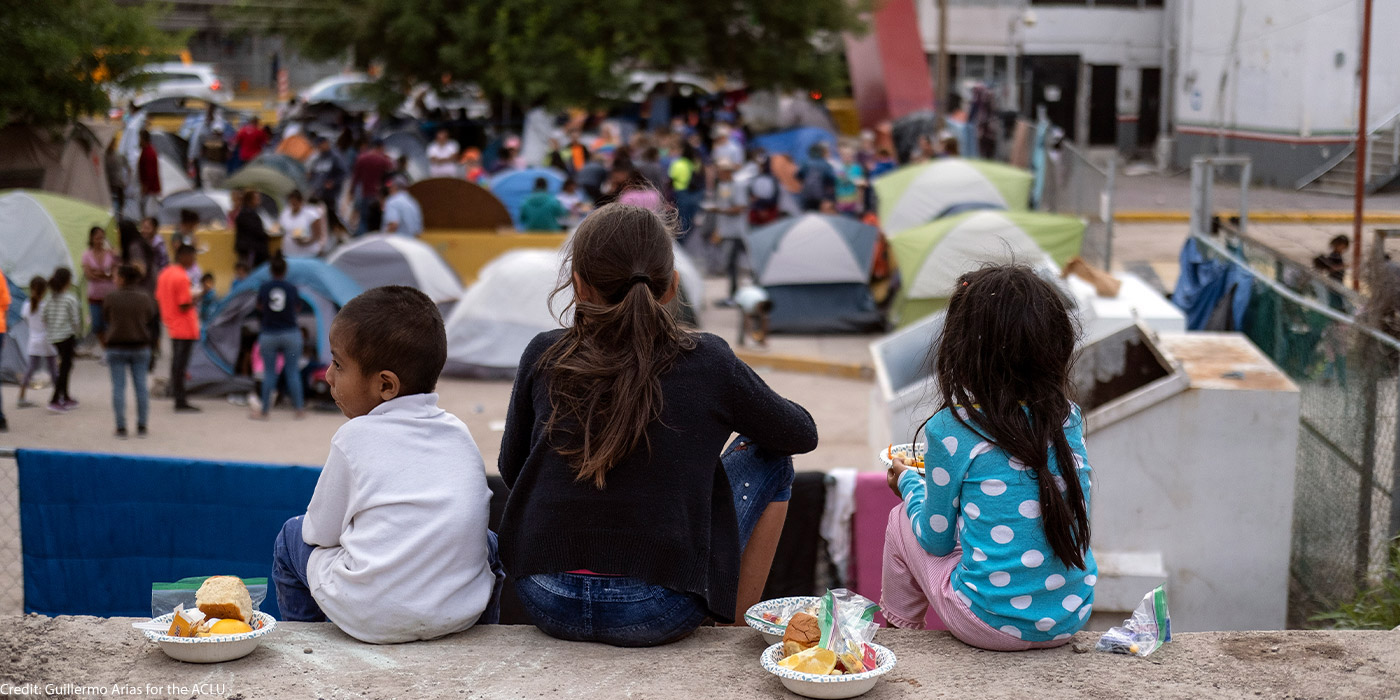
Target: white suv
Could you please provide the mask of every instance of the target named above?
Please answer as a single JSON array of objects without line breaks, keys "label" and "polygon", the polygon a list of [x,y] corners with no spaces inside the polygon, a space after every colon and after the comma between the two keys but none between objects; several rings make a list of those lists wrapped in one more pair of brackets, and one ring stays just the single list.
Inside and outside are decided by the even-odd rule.
[{"label": "white suv", "polygon": [[140,106],[157,99],[172,97],[197,97],[213,103],[225,104],[234,98],[232,87],[219,77],[212,64],[170,62],[151,64],[141,67],[137,72],[123,78],[121,82],[133,81],[139,77],[141,82],[130,87],[115,86],[108,91],[113,108],[124,108],[130,104]]}]

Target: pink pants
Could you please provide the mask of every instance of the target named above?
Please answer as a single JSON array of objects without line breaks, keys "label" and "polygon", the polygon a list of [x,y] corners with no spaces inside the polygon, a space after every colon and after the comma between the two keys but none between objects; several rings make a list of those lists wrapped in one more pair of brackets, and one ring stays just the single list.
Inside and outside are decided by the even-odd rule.
[{"label": "pink pants", "polygon": [[976,616],[954,593],[950,576],[960,561],[962,549],[956,548],[946,556],[935,556],[924,550],[915,536],[902,502],[891,510],[886,533],[882,570],[881,613],[891,625],[905,629],[922,629],[930,603],[951,633],[966,644],[991,651],[1018,651],[1056,647],[1065,644],[1069,640],[1028,642],[993,628]]}]

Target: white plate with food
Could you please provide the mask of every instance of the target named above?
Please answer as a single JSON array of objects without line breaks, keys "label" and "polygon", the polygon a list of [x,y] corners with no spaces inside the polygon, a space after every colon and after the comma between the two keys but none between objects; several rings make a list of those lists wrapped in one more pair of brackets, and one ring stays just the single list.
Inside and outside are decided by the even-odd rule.
[{"label": "white plate with food", "polygon": [[814,615],[821,599],[816,596],[793,596],[762,601],[749,608],[744,617],[746,623],[761,633],[766,643],[771,644],[781,642],[790,617],[797,612],[808,612]]},{"label": "white plate with food", "polygon": [[878,457],[887,469],[893,465],[893,458],[897,457],[907,459],[912,459],[916,469],[920,474],[924,474],[924,459],[927,447],[926,443],[908,443],[904,444],[891,445],[878,453]]},{"label": "white plate with food", "polygon": [[893,669],[897,661],[895,654],[887,648],[873,643],[869,645],[876,654],[876,667],[872,670],[854,674],[822,675],[797,671],[778,665],[784,658],[783,644],[779,642],[768,647],[761,657],[760,662],[764,669],[778,677],[789,691],[809,698],[836,699],[856,697],[872,690],[881,677]]},{"label": "white plate with food", "polygon": [[[146,629],[142,629],[148,640],[158,643],[163,651],[173,659],[193,663],[215,663],[241,658],[253,652],[264,637],[272,632],[276,625],[274,618],[266,612],[254,611],[252,625],[242,623],[252,631],[229,634],[212,633],[203,637],[181,637]],[[168,629],[175,616],[173,612],[158,617],[151,621],[155,625],[163,625]],[[214,623],[216,631],[220,623],[241,623],[241,621],[230,619]]]}]

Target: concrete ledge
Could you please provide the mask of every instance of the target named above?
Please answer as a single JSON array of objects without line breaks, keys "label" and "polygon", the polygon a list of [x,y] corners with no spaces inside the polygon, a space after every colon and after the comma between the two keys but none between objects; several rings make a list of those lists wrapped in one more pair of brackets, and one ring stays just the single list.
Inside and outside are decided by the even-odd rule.
[{"label": "concrete ledge", "polygon": [[[1350,210],[1306,210],[1302,211],[1251,211],[1249,215],[1250,223],[1299,223],[1322,224],[1350,224],[1354,217]],[[1190,219],[1190,212],[1182,210],[1122,210],[1114,213],[1114,220],[1121,223],[1187,223]],[[1386,211],[1377,211],[1364,213],[1363,220],[1367,225],[1400,223],[1400,212]],[[1238,215],[1238,211],[1230,210],[1218,210],[1217,214],[1224,218]]]},{"label": "concrete ledge", "polygon": [[769,368],[775,370],[813,374],[850,379],[867,380],[875,378],[873,368],[865,364],[831,361],[810,357],[755,351],[737,346],[734,351],[737,357],[753,368]]},{"label": "concrete ledge", "polygon": [[[42,698],[45,684],[95,686],[144,689],[144,697],[253,699],[258,698],[592,698],[726,698],[793,697],[757,663],[765,644],[749,629],[707,628],[678,643],[663,648],[631,650],[553,640],[531,627],[481,627],[438,641],[377,647],[356,642],[330,624],[284,623],[250,656],[225,664],[195,665],[172,661],[122,619],[34,616],[0,618],[0,697],[5,697],[5,684],[38,684]],[[1063,648],[1010,655],[972,649],[943,632],[882,631],[877,640],[897,653],[899,664],[866,698],[1155,698],[1379,698],[1400,696],[1400,632],[1237,632],[1184,634],[1147,659],[1076,650],[1091,647],[1096,635],[1084,632]]]}]

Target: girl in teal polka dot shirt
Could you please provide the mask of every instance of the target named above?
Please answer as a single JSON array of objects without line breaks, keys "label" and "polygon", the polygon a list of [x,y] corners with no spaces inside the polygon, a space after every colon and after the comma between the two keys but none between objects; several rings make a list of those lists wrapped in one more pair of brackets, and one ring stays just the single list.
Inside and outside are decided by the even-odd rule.
[{"label": "girl in teal polka dot shirt", "polygon": [[928,446],[923,476],[904,460],[896,460],[888,480],[904,502],[891,513],[886,539],[881,604],[886,619],[898,627],[921,628],[931,606],[954,636],[974,646],[996,650],[1018,650],[1061,645],[1083,627],[1092,609],[1097,570],[1090,544],[1089,503],[1091,472],[1084,445],[1082,415],[1070,398],[1070,368],[1077,331],[1059,291],[1024,266],[994,266],[964,275],[953,292],[934,363],[942,407],[923,427]]}]

